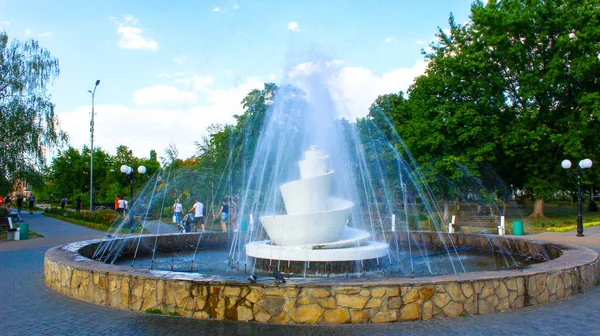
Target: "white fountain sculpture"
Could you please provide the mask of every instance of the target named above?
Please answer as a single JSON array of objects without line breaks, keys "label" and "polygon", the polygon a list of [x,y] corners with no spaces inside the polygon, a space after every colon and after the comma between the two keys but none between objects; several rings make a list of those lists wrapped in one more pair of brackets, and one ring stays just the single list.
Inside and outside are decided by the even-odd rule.
[{"label": "white fountain sculpture", "polygon": [[318,150],[316,146],[312,146],[305,153],[304,159],[298,162],[301,176],[300,180],[293,181],[280,186],[287,215],[281,215],[260,217],[260,221],[271,241],[252,242],[246,245],[246,252],[249,256],[262,259],[294,261],[341,261],[362,260],[379,258],[387,255],[388,245],[382,242],[366,241],[371,237],[368,232],[346,226],[354,203],[350,201],[338,198],[330,197],[331,182],[334,172],[328,169],[328,162],[329,156]]}]

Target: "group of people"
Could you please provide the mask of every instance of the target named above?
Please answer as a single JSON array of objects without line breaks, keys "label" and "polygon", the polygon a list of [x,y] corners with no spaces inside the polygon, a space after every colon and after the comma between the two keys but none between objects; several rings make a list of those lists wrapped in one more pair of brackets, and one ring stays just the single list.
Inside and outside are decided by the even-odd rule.
[{"label": "group of people", "polygon": [[13,199],[8,195],[5,197],[0,196],[0,206],[5,206],[7,214],[11,217],[15,218],[17,221],[22,222],[21,213],[23,204],[29,202],[29,210],[30,214],[33,214],[34,204],[35,206],[35,198],[32,193],[28,198],[23,195],[18,195],[14,198],[17,204],[17,211],[12,207],[13,203]]},{"label": "group of people", "polygon": [[[198,225],[200,225],[202,232],[205,232],[204,217],[204,205],[200,202],[199,198],[196,198],[194,203],[192,207],[187,211],[194,214],[193,219],[193,227],[192,232],[197,232]],[[180,225],[182,218],[183,206],[178,198],[172,206],[172,212],[174,221],[176,225]]]},{"label": "group of people", "polygon": [[[82,201],[81,196],[78,196],[76,200],[76,207],[75,211],[79,213],[81,210],[82,205]],[[65,208],[67,204],[67,198],[63,196],[60,203],[63,210],[65,210]]]},{"label": "group of people", "polygon": [[117,196],[114,203],[114,208],[116,212],[120,215],[124,215],[125,213],[128,209],[128,201],[122,196]]},{"label": "group of people", "polygon": [[[221,219],[220,220],[221,227],[223,232],[227,232],[227,222],[230,221],[231,227],[234,231],[237,231],[238,213],[238,198],[234,196],[233,197],[227,196],[222,201],[220,209],[216,217]],[[192,232],[197,232],[198,225],[200,225],[202,232],[205,232],[204,211],[204,204],[197,197],[194,204],[188,211],[188,213],[193,213],[194,215]],[[179,225],[182,219],[183,206],[178,198],[172,206],[172,213],[174,217],[174,221],[176,225]]]}]

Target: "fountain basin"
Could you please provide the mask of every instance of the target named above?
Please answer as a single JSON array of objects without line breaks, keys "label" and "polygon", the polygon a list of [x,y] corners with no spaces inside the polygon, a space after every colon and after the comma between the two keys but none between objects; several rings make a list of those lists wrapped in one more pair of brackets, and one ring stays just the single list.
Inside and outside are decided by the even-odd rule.
[{"label": "fountain basin", "polygon": [[331,243],[340,240],[343,234],[353,203],[346,200],[329,197],[327,201],[327,211],[306,214],[267,216],[260,217],[260,220],[271,241],[276,245],[287,246],[299,246],[315,244],[322,244]]},{"label": "fountain basin", "polygon": [[[388,233],[385,238],[390,242],[396,238],[403,242],[417,239],[432,245],[446,244],[484,249],[502,246],[510,251],[520,252],[528,251],[533,258],[542,252],[553,260],[517,269],[441,275],[440,276],[366,279],[290,279],[286,285],[275,284],[272,279],[261,279],[253,284],[246,281],[245,276],[226,276],[136,269],[128,266],[106,264],[90,259],[100,240],[80,242],[55,247],[46,252],[44,264],[44,282],[53,290],[88,302],[135,311],[154,309],[200,319],[228,319],[232,320],[281,323],[373,323],[454,317],[466,314],[481,314],[497,312],[556,301],[593,288],[600,278],[600,265],[597,253],[587,248],[507,237],[461,234],[440,234],[429,232],[414,232],[407,235]],[[172,248],[195,247],[200,234],[169,235],[117,238],[125,241],[125,249],[135,249],[139,242],[140,248],[153,248],[155,240],[160,248]],[[211,234],[203,237],[201,243],[205,248],[228,247],[234,236],[225,234]]]}]

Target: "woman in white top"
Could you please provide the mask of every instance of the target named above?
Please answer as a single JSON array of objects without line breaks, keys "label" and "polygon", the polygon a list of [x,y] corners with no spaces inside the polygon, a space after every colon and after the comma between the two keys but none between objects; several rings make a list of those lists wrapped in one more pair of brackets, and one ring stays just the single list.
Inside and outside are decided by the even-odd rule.
[{"label": "woman in white top", "polygon": [[183,207],[179,200],[177,199],[173,205],[172,211],[174,212],[176,224],[179,224],[180,222],[181,214]]}]

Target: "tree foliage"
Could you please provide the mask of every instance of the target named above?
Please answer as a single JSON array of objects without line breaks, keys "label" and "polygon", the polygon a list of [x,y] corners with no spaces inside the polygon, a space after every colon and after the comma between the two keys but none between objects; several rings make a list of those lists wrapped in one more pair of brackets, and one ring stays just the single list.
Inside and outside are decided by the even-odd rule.
[{"label": "tree foliage", "polygon": [[[146,174],[136,174],[135,181],[136,189],[142,188],[160,167],[155,151],[151,151],[148,159],[135,157],[131,151],[125,146],[119,146],[114,157],[100,148],[94,148],[94,200],[99,203],[108,203],[113,201],[115,196],[122,195],[128,196],[130,179],[120,171],[121,165],[127,165],[136,168],[142,165],[147,168]],[[63,197],[72,200],[81,195],[84,202],[89,202],[90,176],[90,151],[87,146],[80,150],[70,147],[64,150],[59,151],[58,155],[53,158],[46,173],[47,181],[46,194],[51,199],[59,199]]]},{"label": "tree foliage", "polygon": [[[536,214],[543,215],[543,200],[566,184],[567,177],[560,167],[562,158],[597,158],[600,104],[599,98],[600,56],[600,2],[589,0],[537,0],[527,1],[511,0],[497,1],[491,0],[486,3],[477,0],[471,7],[471,21],[465,24],[457,24],[451,15],[449,32],[440,29],[437,40],[425,55],[429,63],[425,75],[418,78],[408,91],[408,98],[404,103],[396,94],[379,97],[371,109],[371,119],[382,110],[391,120],[421,167],[427,181],[446,191],[445,197],[451,197],[453,188],[463,186],[471,174],[484,177],[492,170],[514,190],[530,190],[536,196]],[[488,185],[489,190],[500,190],[497,185]]]},{"label": "tree foliage", "polygon": [[23,42],[16,40],[10,40],[5,32],[0,32],[0,129],[2,134],[0,141],[0,193],[4,193],[12,189],[13,184],[18,180],[25,180],[32,184],[41,184],[41,168],[45,162],[45,153],[52,148],[64,144],[68,137],[59,129],[57,119],[54,113],[54,106],[46,89],[59,75],[59,64],[57,59],[52,57],[49,51],[39,46],[37,41],[31,40]]}]

